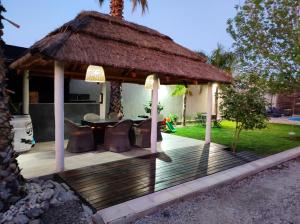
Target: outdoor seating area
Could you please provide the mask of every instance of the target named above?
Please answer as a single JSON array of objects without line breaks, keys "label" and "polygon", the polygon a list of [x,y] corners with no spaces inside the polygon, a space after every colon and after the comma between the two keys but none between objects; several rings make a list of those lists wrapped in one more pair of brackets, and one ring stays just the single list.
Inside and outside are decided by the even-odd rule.
[{"label": "outdoor seating area", "polygon": [[[42,142],[37,144],[30,151],[22,154],[18,157],[18,161],[21,168],[23,176],[27,178],[30,178],[52,174],[56,172],[55,161],[55,142]],[[131,147],[129,151],[117,153],[110,151],[106,150],[102,147],[96,150],[80,153],[72,153],[65,150],[65,164],[66,162],[65,170],[70,170],[98,164],[102,164],[126,159],[151,154],[150,148],[142,148],[131,145]],[[162,133],[162,141],[157,142],[157,148],[158,152],[166,152],[170,150],[187,147],[197,146],[201,147],[204,145],[204,141],[188,138]],[[68,140],[64,140],[64,148],[67,150]]]},{"label": "outdoor seating area", "polygon": [[[299,185],[300,181],[300,116],[299,29],[299,1],[292,0],[202,1],[193,0],[183,8],[169,1],[119,0],[73,1],[72,5],[65,1],[0,1],[0,219],[0,224],[105,224],[130,223],[143,224],[182,223],[195,224],[232,223],[236,224],[300,223]],[[139,7],[141,16],[130,16],[129,5],[132,13]]]},{"label": "outdoor seating area", "polygon": [[[116,119],[102,119],[93,114],[86,114],[81,122],[81,125],[79,125],[69,119],[65,118],[65,124],[67,128],[69,139],[67,147],[67,151],[73,153],[77,153],[91,151],[101,148],[114,152],[124,152],[130,150],[132,145],[133,146],[144,148],[149,148],[151,145],[151,118],[146,119],[142,118],[132,119],[124,119],[120,120]],[[157,142],[162,141],[161,126],[160,122],[157,123]]]}]

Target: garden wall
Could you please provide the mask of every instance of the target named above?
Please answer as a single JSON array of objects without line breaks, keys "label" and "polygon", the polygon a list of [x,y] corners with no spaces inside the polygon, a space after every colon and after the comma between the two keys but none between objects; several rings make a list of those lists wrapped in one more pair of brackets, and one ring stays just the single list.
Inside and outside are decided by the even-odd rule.
[{"label": "garden wall", "polygon": [[[126,117],[136,117],[139,115],[146,115],[144,107],[151,99],[151,91],[145,89],[143,85],[124,83],[122,85],[122,100],[123,110]],[[197,112],[206,112],[207,96],[207,85],[192,85],[188,87],[192,94],[187,96],[187,107],[186,111],[187,115],[187,120],[193,120],[195,117]],[[177,114],[181,120],[181,114],[183,103],[183,96],[171,96],[172,91],[174,87],[173,85],[161,85],[159,91],[159,101],[164,108],[162,112],[163,116],[168,116],[170,114]],[[95,83],[87,83],[81,80],[71,80],[70,85],[70,93],[86,93],[90,94],[90,99],[98,102],[99,98],[100,91],[103,84],[100,85]],[[107,112],[109,105],[109,96],[110,84],[111,83],[107,82],[107,96],[106,100],[107,104]],[[213,107],[213,113],[215,110]],[[214,108],[214,101],[213,106]]]}]

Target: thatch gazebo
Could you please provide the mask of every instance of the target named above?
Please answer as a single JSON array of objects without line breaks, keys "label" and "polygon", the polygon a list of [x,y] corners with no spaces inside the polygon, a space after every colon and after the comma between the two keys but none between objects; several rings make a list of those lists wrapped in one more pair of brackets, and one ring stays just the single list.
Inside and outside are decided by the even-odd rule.
[{"label": "thatch gazebo", "polygon": [[28,75],[28,71],[42,74],[52,77],[54,68],[55,102],[55,142],[57,170],[62,171],[64,167],[64,77],[66,76],[77,79],[84,79],[88,65],[98,65],[104,68],[107,81],[117,81],[131,83],[144,84],[147,76],[154,73],[154,80],[152,94],[152,114],[151,151],[156,153],[156,145],[158,86],[158,78],[161,84],[193,84],[208,83],[208,104],[206,132],[206,143],[210,143],[211,116],[212,110],[212,83],[231,83],[231,76],[215,67],[206,63],[206,59],[198,54],[177,44],[169,37],[149,28],[96,12],[82,12],[73,20],[61,26],[36,43],[20,58],[11,64],[11,68],[23,71]]}]

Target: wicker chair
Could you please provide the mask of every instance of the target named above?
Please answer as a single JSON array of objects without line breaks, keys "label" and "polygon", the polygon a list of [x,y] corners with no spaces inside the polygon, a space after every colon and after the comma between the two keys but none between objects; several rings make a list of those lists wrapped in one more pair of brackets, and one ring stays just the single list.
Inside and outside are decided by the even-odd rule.
[{"label": "wicker chair", "polygon": [[[138,124],[134,124],[131,133],[131,144],[142,148],[147,148],[151,147],[151,118],[150,118]],[[162,137],[160,129],[160,123],[158,123],[157,132],[157,142],[162,141]]]},{"label": "wicker chair", "polygon": [[118,120],[118,113],[114,112],[112,112],[108,114],[108,119],[114,120]]},{"label": "wicker chair", "polygon": [[69,139],[66,150],[69,152],[73,153],[77,153],[86,152],[94,150],[95,146],[94,145],[94,140],[92,128],[88,126],[80,126],[75,123],[69,119],[65,118],[65,124],[69,131]]},{"label": "wicker chair", "polygon": [[129,136],[130,131],[133,124],[133,121],[129,120],[125,120],[120,122],[113,126],[108,126],[105,128],[104,145],[105,149],[114,152],[122,152],[129,151],[131,148]]},{"label": "wicker chair", "polygon": [[100,118],[100,116],[94,113],[88,113],[84,115],[83,120],[88,121],[99,120]]}]

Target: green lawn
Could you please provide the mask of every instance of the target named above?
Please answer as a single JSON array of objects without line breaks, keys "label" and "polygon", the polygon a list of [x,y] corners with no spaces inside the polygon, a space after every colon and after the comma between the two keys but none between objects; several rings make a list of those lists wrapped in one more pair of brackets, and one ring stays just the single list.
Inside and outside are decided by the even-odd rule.
[{"label": "green lawn", "polygon": [[[238,146],[238,151],[244,150],[253,151],[258,154],[263,155],[268,155],[280,152],[300,145],[300,126],[289,125],[279,124],[268,124],[266,129],[250,131],[242,131],[240,139]],[[212,128],[212,142],[230,146],[232,138],[234,131],[234,123],[229,121],[222,121],[222,128]],[[203,140],[205,135],[205,128],[197,124],[193,124],[185,127],[177,127],[176,135],[199,139]],[[291,137],[288,133],[292,131],[297,133]]]}]

